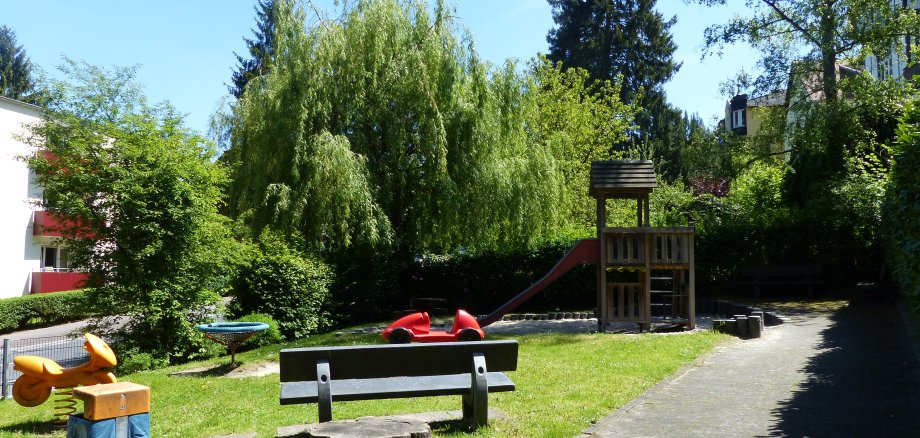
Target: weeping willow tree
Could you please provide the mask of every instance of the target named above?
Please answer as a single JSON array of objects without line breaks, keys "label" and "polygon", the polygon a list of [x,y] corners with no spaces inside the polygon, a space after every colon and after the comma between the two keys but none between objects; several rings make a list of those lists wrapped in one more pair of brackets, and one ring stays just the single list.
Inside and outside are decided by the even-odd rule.
[{"label": "weeping willow tree", "polygon": [[231,215],[244,217],[256,229],[269,227],[302,237],[315,250],[335,254],[357,249],[404,256],[429,251],[449,251],[461,247],[480,249],[532,245],[574,224],[583,222],[587,180],[571,182],[586,173],[592,158],[608,158],[611,139],[623,137],[633,110],[619,103],[612,85],[603,85],[605,98],[589,97],[586,74],[562,76],[561,70],[544,62],[526,70],[511,62],[496,70],[478,58],[469,35],[461,30],[441,1],[432,7],[417,1],[377,0],[358,2],[337,20],[311,19],[290,1],[275,1],[275,48],[268,74],[251,82],[233,109],[231,143],[224,157],[235,169],[229,195]]}]

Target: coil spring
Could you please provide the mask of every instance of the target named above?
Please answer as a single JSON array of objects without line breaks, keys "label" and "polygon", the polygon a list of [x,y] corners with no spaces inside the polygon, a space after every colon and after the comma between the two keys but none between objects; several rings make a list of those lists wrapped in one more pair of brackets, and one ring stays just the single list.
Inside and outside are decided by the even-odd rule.
[{"label": "coil spring", "polygon": [[73,387],[69,388],[56,388],[54,395],[54,402],[55,406],[53,407],[55,419],[53,421],[54,426],[61,428],[66,427],[70,415],[76,413],[76,405],[77,403],[73,396]]}]

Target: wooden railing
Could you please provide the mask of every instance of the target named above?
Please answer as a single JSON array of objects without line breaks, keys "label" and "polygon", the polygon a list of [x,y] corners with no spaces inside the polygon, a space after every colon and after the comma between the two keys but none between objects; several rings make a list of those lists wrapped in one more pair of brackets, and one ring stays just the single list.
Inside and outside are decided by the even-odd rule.
[{"label": "wooden railing", "polygon": [[607,286],[607,292],[608,296],[607,300],[608,310],[607,314],[611,321],[624,322],[646,322],[648,307],[645,298],[645,283],[609,283]]},{"label": "wooden railing", "polygon": [[604,262],[607,267],[642,267],[647,265],[647,258],[652,269],[681,269],[693,262],[693,248],[692,241],[695,229],[691,227],[667,228],[639,227],[629,227],[625,228],[605,228],[603,232],[605,256]]}]

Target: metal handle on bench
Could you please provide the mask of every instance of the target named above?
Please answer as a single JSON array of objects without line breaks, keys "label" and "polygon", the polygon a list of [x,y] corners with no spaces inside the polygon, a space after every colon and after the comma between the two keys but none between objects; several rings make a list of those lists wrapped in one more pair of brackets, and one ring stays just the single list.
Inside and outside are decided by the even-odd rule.
[{"label": "metal handle on bench", "polygon": [[332,421],[332,408],[331,385],[330,369],[328,360],[324,359],[319,359],[316,363],[317,386],[318,404],[318,419],[319,423]]},{"label": "metal handle on bench", "polygon": [[464,418],[474,420],[477,426],[483,426],[488,424],[488,386],[487,371],[485,356],[481,353],[474,353],[472,359],[471,381],[470,392],[467,396],[464,396],[463,410]]}]

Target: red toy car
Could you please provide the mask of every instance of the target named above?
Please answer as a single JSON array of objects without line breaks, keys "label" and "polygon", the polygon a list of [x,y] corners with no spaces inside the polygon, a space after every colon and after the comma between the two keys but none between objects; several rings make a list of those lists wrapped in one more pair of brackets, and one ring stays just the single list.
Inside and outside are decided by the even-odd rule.
[{"label": "red toy car", "polygon": [[398,319],[382,332],[382,336],[392,344],[408,343],[413,341],[421,342],[470,341],[481,341],[484,337],[484,333],[477,321],[474,317],[462,309],[457,310],[452,327],[450,331],[430,331],[430,319],[427,312],[414,313]]}]

